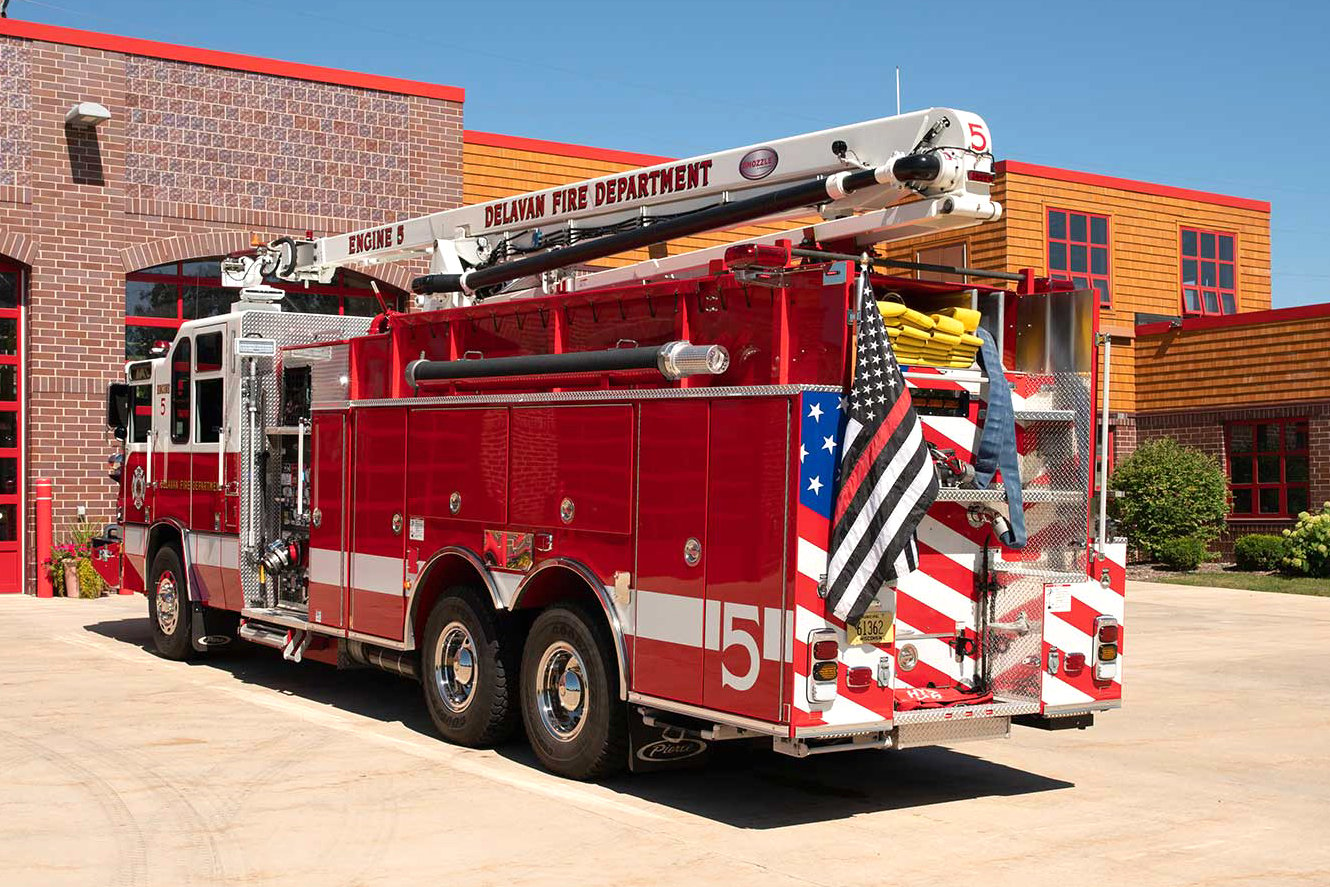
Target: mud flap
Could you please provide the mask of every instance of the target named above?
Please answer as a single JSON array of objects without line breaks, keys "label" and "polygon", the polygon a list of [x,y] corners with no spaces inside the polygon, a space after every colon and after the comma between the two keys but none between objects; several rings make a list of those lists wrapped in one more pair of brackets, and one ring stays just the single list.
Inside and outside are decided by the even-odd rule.
[{"label": "mud flap", "polygon": [[629,768],[634,773],[651,772],[699,766],[707,761],[711,754],[711,743],[701,738],[696,732],[672,725],[649,725],[644,722],[643,715],[636,706],[629,706]]},{"label": "mud flap", "polygon": [[238,628],[238,614],[222,611],[207,607],[196,601],[190,601],[191,617],[191,644],[194,650],[201,652],[228,645],[235,635]]}]

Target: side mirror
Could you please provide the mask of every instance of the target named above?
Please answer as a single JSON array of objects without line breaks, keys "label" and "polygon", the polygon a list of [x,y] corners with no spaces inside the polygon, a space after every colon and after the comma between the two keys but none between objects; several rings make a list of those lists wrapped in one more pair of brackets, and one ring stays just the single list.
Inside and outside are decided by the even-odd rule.
[{"label": "side mirror", "polygon": [[123,433],[128,426],[130,415],[131,396],[132,390],[130,385],[122,382],[113,382],[108,387],[106,417],[106,424],[108,428],[117,429],[117,437],[124,440]]}]

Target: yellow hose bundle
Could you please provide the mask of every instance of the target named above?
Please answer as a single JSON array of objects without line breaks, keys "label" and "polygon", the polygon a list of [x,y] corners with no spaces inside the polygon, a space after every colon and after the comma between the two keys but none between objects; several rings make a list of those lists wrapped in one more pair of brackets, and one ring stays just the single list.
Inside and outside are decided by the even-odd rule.
[{"label": "yellow hose bundle", "polygon": [[965,332],[973,333],[978,328],[981,317],[980,312],[973,309],[961,307],[949,307],[939,310],[938,315],[955,319],[961,323]]},{"label": "yellow hose bundle", "polygon": [[964,325],[961,320],[938,313],[936,313],[930,316],[934,323],[937,331],[951,335],[958,336],[966,332]]}]

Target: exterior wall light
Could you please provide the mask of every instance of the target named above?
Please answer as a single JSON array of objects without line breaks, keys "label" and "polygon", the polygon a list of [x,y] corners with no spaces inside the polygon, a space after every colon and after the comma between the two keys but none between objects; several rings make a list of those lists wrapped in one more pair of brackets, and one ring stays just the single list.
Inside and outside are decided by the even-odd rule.
[{"label": "exterior wall light", "polygon": [[111,118],[111,112],[103,105],[93,102],[81,102],[72,106],[66,114],[65,121],[67,126],[78,129],[93,129]]}]

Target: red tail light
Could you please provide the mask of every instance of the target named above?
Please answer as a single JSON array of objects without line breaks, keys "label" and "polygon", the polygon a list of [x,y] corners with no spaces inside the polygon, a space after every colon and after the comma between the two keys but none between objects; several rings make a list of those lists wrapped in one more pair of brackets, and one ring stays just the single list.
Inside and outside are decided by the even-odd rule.
[{"label": "red tail light", "polygon": [[995,175],[992,171],[971,170],[967,172],[967,179],[971,181],[986,183],[993,183],[995,180]]},{"label": "red tail light", "polygon": [[865,667],[856,667],[848,669],[846,673],[846,685],[848,689],[857,690],[865,689],[872,685],[873,678],[872,669]]},{"label": "red tail light", "polygon": [[750,268],[779,269],[787,267],[791,261],[790,241],[780,241],[775,245],[746,244],[734,246],[727,249],[724,255],[725,264],[731,268]]},{"label": "red tail light", "polygon": [[821,640],[814,643],[812,649],[812,657],[815,661],[832,660],[836,660],[839,652],[839,645],[837,640]]},{"label": "red tail light", "polygon": [[1102,624],[1099,629],[1098,634],[1098,639],[1100,643],[1107,644],[1116,644],[1119,638],[1120,628],[1116,623],[1111,624]]},{"label": "red tail light", "polygon": [[1086,656],[1082,653],[1072,653],[1067,656],[1065,661],[1064,670],[1067,675],[1073,677],[1079,676],[1083,672],[1086,661]]}]

